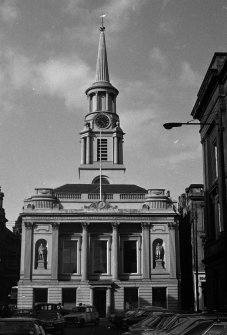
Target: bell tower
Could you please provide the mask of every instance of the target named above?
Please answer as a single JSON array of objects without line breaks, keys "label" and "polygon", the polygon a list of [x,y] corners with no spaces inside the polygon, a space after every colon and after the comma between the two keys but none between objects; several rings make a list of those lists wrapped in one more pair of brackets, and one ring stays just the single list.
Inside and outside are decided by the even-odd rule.
[{"label": "bell tower", "polygon": [[81,163],[79,167],[79,178],[82,183],[100,183],[100,177],[103,184],[118,184],[123,183],[125,171],[123,160],[123,141],[124,133],[120,126],[120,120],[116,110],[116,99],[119,92],[110,82],[109,76],[105,36],[104,32],[106,28],[102,25],[100,28],[100,34],[96,70],[95,82],[86,90],[88,105],[88,112],[85,116],[84,121],[84,128],[80,131],[81,153]]}]

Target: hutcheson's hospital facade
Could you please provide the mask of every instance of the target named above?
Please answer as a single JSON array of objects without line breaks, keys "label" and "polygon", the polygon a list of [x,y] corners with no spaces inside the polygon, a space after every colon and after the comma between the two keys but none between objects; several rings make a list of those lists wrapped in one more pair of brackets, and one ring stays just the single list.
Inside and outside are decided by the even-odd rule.
[{"label": "hutcheson's hospital facade", "polygon": [[81,155],[79,170],[79,183],[63,185],[55,189],[47,188],[36,188],[34,194],[24,201],[23,211],[20,216],[22,231],[21,261],[20,280],[18,284],[18,308],[30,308],[39,302],[63,303],[66,308],[79,303],[94,304],[102,317],[112,312],[143,305],[157,305],[176,310],[178,305],[179,268],[178,260],[178,231],[176,210],[169,193],[163,189],[146,189],[133,184],[124,184],[126,170],[124,165],[123,148],[124,133],[121,127],[116,105],[118,90],[110,83],[106,49],[104,27],[101,27],[98,51],[95,82],[86,91],[89,112],[85,115],[83,128],[80,133]]}]

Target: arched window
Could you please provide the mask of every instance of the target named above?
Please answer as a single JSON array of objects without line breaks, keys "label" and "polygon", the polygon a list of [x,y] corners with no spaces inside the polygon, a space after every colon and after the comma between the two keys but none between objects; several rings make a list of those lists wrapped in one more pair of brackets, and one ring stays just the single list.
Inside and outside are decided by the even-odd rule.
[{"label": "arched window", "polygon": [[[110,184],[110,183],[107,176],[102,176],[101,178],[101,182],[102,186],[104,184]],[[96,184],[99,185],[100,183],[100,176],[98,176],[94,178],[92,182],[92,184]]]}]

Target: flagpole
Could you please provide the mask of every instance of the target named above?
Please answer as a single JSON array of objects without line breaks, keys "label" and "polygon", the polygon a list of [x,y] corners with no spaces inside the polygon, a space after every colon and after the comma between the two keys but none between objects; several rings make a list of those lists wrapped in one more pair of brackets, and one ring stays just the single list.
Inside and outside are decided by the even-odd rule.
[{"label": "flagpole", "polygon": [[101,180],[102,174],[102,166],[101,151],[101,127],[100,129],[100,146],[99,150],[100,158],[100,202],[102,199],[102,184]]}]

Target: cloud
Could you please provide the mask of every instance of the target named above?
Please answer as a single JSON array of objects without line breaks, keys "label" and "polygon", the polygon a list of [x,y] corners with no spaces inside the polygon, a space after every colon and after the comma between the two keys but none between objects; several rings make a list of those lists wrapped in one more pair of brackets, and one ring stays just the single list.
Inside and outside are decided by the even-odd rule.
[{"label": "cloud", "polygon": [[165,35],[174,35],[176,30],[177,24],[177,19],[173,19],[175,20],[161,21],[160,21],[159,25],[158,23],[157,31],[162,34]]},{"label": "cloud", "polygon": [[153,47],[150,52],[149,58],[151,62],[152,65],[154,66],[158,65],[157,66],[161,67],[161,70],[164,70],[168,68],[168,64],[167,57],[161,50],[161,49],[157,47]]},{"label": "cloud", "polygon": [[179,85],[182,86],[182,85],[185,87],[198,87],[200,82],[201,82],[201,78],[199,74],[194,71],[193,70],[191,66],[188,62],[185,61],[181,63],[181,72],[179,78]]},{"label": "cloud", "polygon": [[104,13],[106,14],[105,20],[111,28],[111,31],[114,32],[122,30],[127,24],[132,14],[139,10],[148,0],[116,0],[114,1],[110,0],[106,0],[104,4],[100,5],[99,7],[95,6],[94,9],[89,11],[86,6],[86,2],[82,0],[65,0],[63,3],[63,11],[76,17],[80,20],[83,26],[86,21],[86,25],[93,24],[91,21],[91,17],[96,17],[97,18],[95,23],[101,22],[100,15]]},{"label": "cloud", "polygon": [[63,58],[61,59],[54,59],[38,65],[36,68],[36,72],[38,81],[38,85],[37,89],[44,93],[58,96],[64,99],[66,106],[71,107],[84,107],[84,97],[81,93],[88,87],[88,83],[92,83],[92,77],[90,68],[81,60],[79,58],[71,60],[69,59]]},{"label": "cloud", "polygon": [[16,1],[14,0],[4,0],[0,5],[0,17],[4,22],[11,23],[15,21],[18,17],[19,11],[18,13],[18,9],[16,6]]},{"label": "cloud", "polygon": [[18,53],[15,50],[9,49],[1,52],[0,55],[0,100],[1,110],[6,114],[10,112],[17,111],[19,107],[16,101],[18,94],[24,94],[27,90],[27,94],[32,92],[41,95],[54,96],[64,100],[66,106],[70,109],[76,110],[75,107],[80,108],[84,108],[86,101],[84,93],[85,89],[88,87],[88,83],[93,83],[94,74],[86,63],[77,57],[59,58],[51,59],[41,63],[36,63],[27,57]]}]

